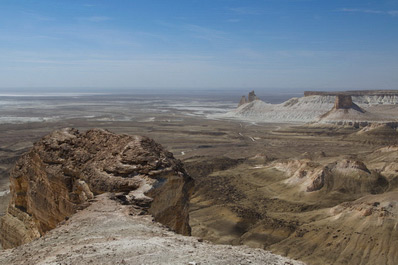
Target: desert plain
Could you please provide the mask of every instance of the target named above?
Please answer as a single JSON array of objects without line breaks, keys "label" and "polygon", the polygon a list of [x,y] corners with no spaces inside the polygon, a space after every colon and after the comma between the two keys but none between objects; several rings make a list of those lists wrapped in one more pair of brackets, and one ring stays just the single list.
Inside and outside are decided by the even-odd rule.
[{"label": "desert plain", "polygon": [[0,126],[0,214],[4,214],[10,197],[8,175],[10,170],[21,155],[32,147],[33,143],[54,130],[67,127],[83,131],[93,128],[101,128],[120,134],[144,135],[154,139],[183,162],[187,171],[195,180],[195,186],[191,195],[189,212],[192,235],[218,244],[241,245],[269,250],[275,253],[312,264],[396,264],[398,260],[398,234],[396,229],[398,221],[398,168],[395,164],[398,157],[398,132],[395,128],[385,124],[370,125],[359,127],[347,125],[307,123],[266,123],[216,117],[212,114],[226,112],[237,107],[238,98],[217,101],[213,97],[200,100],[185,98],[181,101],[172,97],[165,101],[149,98],[122,97],[110,100],[105,95],[96,96],[25,98],[12,98],[12,102],[23,101],[28,103],[23,107],[13,107],[8,97],[2,110],[3,120]]}]

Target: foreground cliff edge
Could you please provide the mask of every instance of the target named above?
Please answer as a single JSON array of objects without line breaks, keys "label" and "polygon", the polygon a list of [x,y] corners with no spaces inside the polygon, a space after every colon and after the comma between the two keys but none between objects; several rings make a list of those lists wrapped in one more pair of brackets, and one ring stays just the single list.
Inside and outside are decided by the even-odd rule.
[{"label": "foreground cliff edge", "polygon": [[96,129],[81,133],[75,129],[64,129],[55,131],[35,144],[31,150],[20,158],[10,174],[10,189],[12,196],[6,215],[0,219],[0,240],[3,248],[10,248],[30,242],[56,227],[58,223],[67,219],[77,211],[86,208],[96,195],[108,192],[112,192],[114,198],[124,204],[129,204],[139,214],[151,214],[155,220],[165,225],[176,232],[185,235],[190,235],[190,231],[188,211],[189,193],[193,186],[193,180],[185,171],[180,161],[174,158],[172,154],[149,138],[140,136],[117,135],[105,130]]},{"label": "foreground cliff edge", "polygon": [[299,265],[303,263],[285,258],[260,249],[254,249],[244,246],[213,245],[198,238],[183,236],[191,234],[188,222],[188,199],[193,186],[193,179],[185,172],[181,162],[148,137],[121,135],[116,135],[107,131],[96,129],[81,133],[74,129],[63,129],[52,133],[36,143],[32,149],[21,157],[10,174],[12,198],[6,214],[0,219],[2,245],[9,249],[0,251],[0,264],[161,264],[262,264]]},{"label": "foreground cliff edge", "polygon": [[176,234],[157,222],[153,222],[150,215],[136,215],[131,213],[132,208],[128,205],[123,205],[109,198],[110,194],[106,193],[96,197],[89,207],[75,214],[63,224],[50,231],[42,237],[27,244],[11,249],[0,251],[0,264],[18,265],[23,264],[77,264],[81,265],[92,264],[169,264],[178,265],[199,264],[203,265],[228,264],[294,265],[304,265],[303,263],[291,260],[260,249],[254,249],[244,246],[214,245],[196,238]]}]

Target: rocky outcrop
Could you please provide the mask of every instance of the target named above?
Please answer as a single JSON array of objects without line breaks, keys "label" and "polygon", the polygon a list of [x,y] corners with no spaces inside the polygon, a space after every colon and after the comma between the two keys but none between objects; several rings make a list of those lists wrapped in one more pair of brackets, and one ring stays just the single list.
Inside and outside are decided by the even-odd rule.
[{"label": "rocky outcrop", "polygon": [[125,204],[131,204],[137,213],[149,213],[158,221],[179,233],[187,235],[191,233],[188,221],[188,198],[193,182],[184,169],[181,162],[175,158],[160,145],[148,138],[141,136],[117,135],[105,130],[96,129],[81,133],[74,129],[62,129],[54,132],[37,142],[31,150],[20,158],[10,174],[10,188],[12,196],[6,215],[0,219],[0,239],[4,249],[26,243],[44,234],[55,227],[60,222],[66,219],[80,209],[87,207],[95,195],[107,192],[114,193],[114,198]]},{"label": "rocky outcrop", "polygon": [[325,186],[325,182],[328,182],[331,177],[330,171],[328,167],[319,164],[306,159],[303,160],[291,160],[284,162],[279,162],[274,165],[275,168],[279,170],[284,171],[286,175],[291,176],[284,182],[287,184],[293,185],[298,187],[301,191],[310,192],[317,191],[321,189]]},{"label": "rocky outcrop", "polygon": [[246,96],[242,96],[240,101],[238,105],[239,108],[240,106],[245,104],[248,103],[247,98],[246,100]]},{"label": "rocky outcrop", "polygon": [[258,100],[258,98],[255,93],[254,90],[252,91],[248,94],[248,101],[249,103],[254,101],[257,100]]},{"label": "rocky outcrop", "polygon": [[364,112],[359,106],[354,103],[353,102],[352,97],[349,95],[336,95],[336,97],[333,110],[347,110],[352,109],[358,111],[362,113]]},{"label": "rocky outcrop", "polygon": [[335,109],[348,109],[353,107],[354,105],[353,101],[352,100],[351,96],[347,95],[337,95],[336,98],[334,106]]},{"label": "rocky outcrop", "polygon": [[367,168],[365,164],[361,161],[345,159],[339,160],[325,165],[317,163],[307,159],[301,160],[291,160],[283,162],[277,162],[272,166],[276,169],[285,172],[289,178],[284,181],[287,184],[297,187],[300,191],[307,192],[312,192],[322,190],[329,191],[336,191],[346,193],[358,194],[365,193],[371,193],[375,194],[384,192],[388,187],[388,181],[376,171],[372,171]]},{"label": "rocky outcrop", "polygon": [[246,96],[242,96],[238,105],[239,108],[241,106],[259,99],[256,95],[254,91],[254,90],[249,93],[247,99]]},{"label": "rocky outcrop", "polygon": [[353,102],[351,95],[347,95],[341,94],[343,95],[336,95],[335,102],[333,108],[329,111],[320,116],[318,122],[334,123],[340,125],[350,125],[357,126],[354,124],[365,126],[371,121],[380,119],[371,113],[365,113],[365,111]]}]

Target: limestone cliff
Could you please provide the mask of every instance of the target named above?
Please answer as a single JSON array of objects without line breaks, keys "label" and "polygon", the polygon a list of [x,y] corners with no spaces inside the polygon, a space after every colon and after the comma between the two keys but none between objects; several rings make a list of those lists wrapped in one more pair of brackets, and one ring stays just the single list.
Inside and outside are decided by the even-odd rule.
[{"label": "limestone cliff", "polygon": [[6,214],[0,221],[0,240],[4,248],[14,247],[28,242],[44,234],[55,227],[60,222],[66,219],[80,209],[87,207],[95,195],[107,192],[114,192],[114,197],[125,204],[131,204],[134,209],[139,212],[152,214],[155,220],[164,224],[179,233],[187,235],[191,233],[188,221],[188,198],[193,182],[184,169],[181,162],[175,159],[172,154],[150,139],[142,136],[119,135],[103,130],[95,129],[82,133],[74,129],[62,129],[54,132],[37,142],[31,150],[22,156],[13,169],[10,176],[12,198]]}]

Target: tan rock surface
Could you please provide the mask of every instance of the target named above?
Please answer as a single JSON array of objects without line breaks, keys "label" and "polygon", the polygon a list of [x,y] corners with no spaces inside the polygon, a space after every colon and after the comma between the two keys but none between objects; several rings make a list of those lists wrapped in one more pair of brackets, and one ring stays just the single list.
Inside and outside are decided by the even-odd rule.
[{"label": "tan rock surface", "polygon": [[283,182],[289,185],[296,187],[301,191],[310,192],[318,191],[322,189],[326,192],[338,191],[338,192],[355,194],[358,196],[365,193],[380,193],[386,191],[388,187],[388,182],[385,177],[381,175],[376,171],[370,171],[362,161],[343,159],[324,165],[320,164],[307,159],[302,160],[290,160],[283,162],[278,162],[273,165],[274,168],[286,173],[285,174],[290,177]]},{"label": "tan rock surface", "polygon": [[0,251],[0,264],[18,265],[23,264],[123,264],[171,264],[176,265],[181,264],[185,265],[192,264],[250,264],[273,265],[299,265],[303,263],[285,258],[260,249],[252,249],[245,246],[234,247],[225,245],[214,245],[197,238],[179,235],[167,229],[162,225],[152,221],[152,217],[145,215],[136,215],[131,212],[132,208],[109,199],[109,194],[103,194],[96,197],[95,201],[87,208],[75,214],[66,222],[48,233],[43,237],[32,242],[11,250]]},{"label": "tan rock surface", "polygon": [[369,195],[352,202],[343,203],[335,207],[319,211],[318,215],[323,217],[315,221],[310,221],[302,226],[293,234],[288,238],[279,242],[271,247],[270,249],[278,252],[293,258],[300,258],[306,260],[311,260],[311,264],[385,264],[393,265],[398,263],[398,243],[397,222],[397,202],[398,194],[396,191],[383,194]]},{"label": "tan rock surface", "polygon": [[123,135],[116,135],[108,131],[96,129],[82,133],[73,129],[63,129],[52,133],[36,143],[30,151],[22,156],[13,169],[10,175],[12,197],[7,213],[0,221],[0,239],[3,247],[7,248],[26,243],[54,228],[60,222],[72,215],[78,210],[87,207],[95,195],[107,192],[116,192],[115,197],[123,203],[132,205],[144,213],[151,213],[156,220],[166,225],[175,231],[182,234],[190,235],[190,228],[188,222],[188,198],[193,181],[186,173],[180,161],[175,159],[172,154],[147,137]]}]

